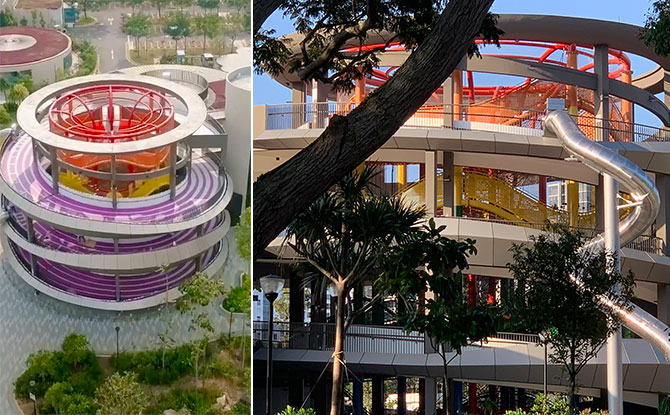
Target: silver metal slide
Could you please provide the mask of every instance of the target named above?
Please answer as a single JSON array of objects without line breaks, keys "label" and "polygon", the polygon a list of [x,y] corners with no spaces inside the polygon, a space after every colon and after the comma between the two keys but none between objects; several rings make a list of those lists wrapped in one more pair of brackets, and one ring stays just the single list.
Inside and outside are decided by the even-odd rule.
[{"label": "silver metal slide", "polygon": [[[629,191],[633,200],[633,212],[621,220],[619,227],[621,246],[627,244],[650,227],[659,212],[660,204],[660,196],[651,178],[639,167],[631,161],[597,142],[589,139],[581,131],[570,115],[564,110],[550,112],[545,121],[545,128],[555,133],[570,154],[599,173],[608,174]],[[648,341],[663,352],[670,361],[670,327],[636,305],[629,311],[620,309],[610,302],[605,301],[619,313],[625,326],[635,333]],[[584,248],[596,250],[604,249],[604,235],[600,234],[589,242]]]}]

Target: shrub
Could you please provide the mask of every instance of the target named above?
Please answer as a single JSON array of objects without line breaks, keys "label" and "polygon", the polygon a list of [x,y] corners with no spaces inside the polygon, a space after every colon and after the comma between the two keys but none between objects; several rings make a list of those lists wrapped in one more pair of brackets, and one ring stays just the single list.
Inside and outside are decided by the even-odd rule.
[{"label": "shrub", "polygon": [[0,105],[0,125],[6,125],[10,123],[12,119],[7,109],[4,105]]},{"label": "shrub", "polygon": [[80,42],[75,42],[72,49],[76,52],[79,57],[80,61],[78,70],[75,76],[81,76],[88,75],[94,72],[97,65],[97,52],[94,46],[88,41],[85,40]]},{"label": "shrub", "polygon": [[[119,372],[133,372],[137,374],[139,382],[152,385],[172,383],[179,378],[191,372],[192,368],[190,361],[190,345],[186,345],[175,348],[162,350],[131,353],[121,353],[114,363]],[[163,357],[165,363],[163,367]]]},{"label": "shrub", "polygon": [[212,415],[217,412],[211,407],[216,403],[216,399],[220,396],[220,392],[216,389],[212,388],[184,389],[178,388],[163,393],[158,396],[155,403],[146,409],[146,415],[162,415],[164,411],[169,409],[180,410],[184,408],[188,409],[192,415]]},{"label": "shrub", "polygon": [[226,415],[250,415],[251,413],[251,408],[249,404],[247,403],[238,402],[232,409],[227,412],[226,411]]},{"label": "shrub", "polygon": [[278,415],[316,415],[315,411],[311,408],[304,408],[296,409],[290,406],[287,406],[283,411],[277,414]]},{"label": "shrub", "polygon": [[[26,361],[27,369],[19,376],[15,382],[15,393],[19,398],[28,399],[30,393],[34,393],[38,397],[42,397],[46,392],[54,383],[65,381],[68,375],[67,365],[63,361],[61,352],[57,352],[42,350],[30,355]],[[36,382],[33,387],[29,386],[31,381]]]}]

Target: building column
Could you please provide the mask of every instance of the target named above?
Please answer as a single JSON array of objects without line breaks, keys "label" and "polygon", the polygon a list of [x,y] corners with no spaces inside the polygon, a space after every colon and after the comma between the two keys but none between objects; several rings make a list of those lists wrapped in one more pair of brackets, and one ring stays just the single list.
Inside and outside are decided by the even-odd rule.
[{"label": "building column", "polygon": [[436,415],[436,402],[437,398],[436,387],[436,382],[435,378],[425,378],[424,383],[424,397],[423,397],[425,408],[425,415]]},{"label": "building column", "polygon": [[670,223],[668,223],[670,219],[670,200],[668,199],[670,196],[670,176],[656,172],[655,177],[655,183],[659,192],[661,205],[660,210],[655,222],[655,232],[656,236],[662,239],[665,243],[664,253],[666,256],[670,255],[670,251],[668,245],[670,242]]},{"label": "building column", "polygon": [[384,376],[377,375],[372,377],[372,414],[384,414]]},{"label": "building column", "polygon": [[669,71],[665,71],[664,76],[664,102],[666,106],[666,107],[670,107],[670,73]]},{"label": "building column", "polygon": [[667,325],[670,325],[670,285],[666,284],[662,284],[658,283],[657,286],[657,318]]},{"label": "building column", "polygon": [[463,403],[462,399],[463,391],[463,383],[459,381],[452,381],[452,392],[451,399],[453,403],[453,414],[457,414],[459,415],[463,413]]},{"label": "building column", "polygon": [[452,75],[450,75],[443,84],[443,93],[442,97],[443,111],[443,128],[453,128],[454,110],[453,104],[454,92],[454,80]]},{"label": "building column", "polygon": [[328,120],[328,99],[330,91],[330,86],[319,81],[313,80],[312,83],[312,104],[316,108],[312,108],[313,114],[312,124],[314,128],[325,128]]},{"label": "building column", "polygon": [[597,86],[594,97],[595,131],[595,135],[596,141],[609,141],[609,107],[610,103],[609,98],[609,78],[608,49],[607,45],[596,45],[594,56],[594,72],[597,77]]},{"label": "building column", "polygon": [[361,378],[353,378],[353,397],[352,401],[353,405],[353,415],[363,415],[363,394],[364,396],[363,387],[363,382]]},{"label": "building column", "polygon": [[541,175],[539,176],[538,177],[538,185],[539,189],[538,194],[538,198],[540,203],[546,205],[547,203],[547,177],[542,175]]},{"label": "building column", "polygon": [[436,151],[425,151],[425,163],[426,167],[425,176],[425,197],[426,215],[429,217],[434,217],[437,213],[437,166]]},{"label": "building column", "polygon": [[595,228],[600,232],[604,231],[604,180],[602,175],[598,175],[598,183],[595,187]]},{"label": "building column", "polygon": [[454,188],[453,184],[454,168],[453,164],[454,158],[454,152],[446,152],[440,151],[438,154],[438,159],[441,158],[441,162],[443,169],[442,179],[437,184],[441,186],[442,196],[442,216],[454,216]]},{"label": "building column", "polygon": [[407,415],[406,394],[407,390],[406,377],[402,376],[397,376],[397,415]]},{"label": "building column", "polygon": [[306,87],[305,83],[301,81],[302,82],[293,82],[291,86],[292,90],[292,128],[295,129],[306,123],[306,118],[305,108],[306,96]]},{"label": "building column", "polygon": [[454,216],[460,217],[463,216],[463,166],[454,166],[453,183],[453,195],[454,205],[453,212]]},{"label": "building column", "polygon": [[453,114],[452,116],[454,121],[463,119],[461,114],[465,108],[462,107],[463,89],[463,85],[462,70],[454,70],[451,76],[452,80],[453,80],[452,87],[453,96],[452,100],[453,110],[452,109]]}]

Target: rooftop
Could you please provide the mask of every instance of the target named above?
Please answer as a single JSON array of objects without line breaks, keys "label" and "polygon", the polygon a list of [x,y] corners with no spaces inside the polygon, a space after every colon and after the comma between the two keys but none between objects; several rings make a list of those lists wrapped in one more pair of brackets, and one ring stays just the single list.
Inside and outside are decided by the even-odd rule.
[{"label": "rooftop", "polygon": [[13,66],[32,63],[57,56],[67,50],[71,43],[69,37],[55,30],[47,29],[36,27],[27,27],[16,26],[12,27],[0,27],[0,67]]},{"label": "rooftop", "polygon": [[63,0],[18,0],[15,6],[16,9],[60,9],[63,5]]}]

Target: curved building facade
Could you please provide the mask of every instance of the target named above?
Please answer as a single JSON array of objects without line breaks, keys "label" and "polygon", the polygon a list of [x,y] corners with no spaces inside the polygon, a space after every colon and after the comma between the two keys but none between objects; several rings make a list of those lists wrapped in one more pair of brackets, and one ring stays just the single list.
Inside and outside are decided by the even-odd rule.
[{"label": "curved building facade", "polygon": [[193,143],[204,138],[215,139],[223,134],[221,127],[208,117],[206,105],[194,89],[169,80],[146,76],[107,74],[72,79],[50,85],[29,96],[20,106],[17,114],[18,126],[3,144],[0,154],[0,190],[7,217],[3,225],[2,247],[10,253],[9,262],[20,277],[38,291],[63,301],[91,308],[122,311],[147,308],[178,298],[180,284],[198,271],[213,275],[220,271],[229,252],[224,239],[231,225],[227,208],[234,189],[219,154]]}]

